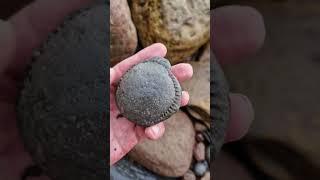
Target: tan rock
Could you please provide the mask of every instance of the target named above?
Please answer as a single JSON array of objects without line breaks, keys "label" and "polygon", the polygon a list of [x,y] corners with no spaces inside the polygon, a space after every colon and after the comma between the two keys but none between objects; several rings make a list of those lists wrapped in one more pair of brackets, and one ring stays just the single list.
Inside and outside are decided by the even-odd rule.
[{"label": "tan rock", "polygon": [[200,142],[201,143],[197,143],[194,148],[194,152],[192,153],[194,153],[194,157],[197,161],[201,161],[205,160],[205,147],[204,143]]},{"label": "tan rock", "polygon": [[110,3],[110,57],[111,65],[113,65],[124,59],[128,57],[134,53],[137,47],[138,42],[136,29],[132,21],[131,14],[127,1],[128,0],[111,0]]},{"label": "tan rock", "polygon": [[148,169],[158,174],[165,176],[176,177],[183,176],[188,170],[192,161],[193,149],[195,141],[195,134],[193,126],[191,121],[185,113],[180,111],[164,122],[166,129],[164,136],[158,140],[154,141],[150,140],[146,140],[138,144],[129,154],[130,157]]},{"label": "tan rock", "polygon": [[190,170],[189,170],[184,174],[183,179],[184,180],[196,180],[196,177],[194,173]]},{"label": "tan rock", "polygon": [[181,83],[183,89],[189,93],[190,97],[189,105],[198,107],[202,109],[205,113],[210,114],[210,46],[207,46],[207,47],[200,59],[200,61],[191,61],[190,64],[192,65],[193,69],[193,75],[192,79]]},{"label": "tan rock", "polygon": [[167,57],[170,59],[172,64],[182,61],[194,53],[209,40],[210,34],[210,4],[209,0],[195,0],[191,1],[171,0],[150,0],[146,1],[136,0],[132,0],[132,16],[138,31],[139,37],[143,46],[147,46],[153,43],[158,42],[164,43],[168,49]]},{"label": "tan rock", "polygon": [[203,177],[202,176],[201,180],[210,180],[210,172],[208,170]]}]

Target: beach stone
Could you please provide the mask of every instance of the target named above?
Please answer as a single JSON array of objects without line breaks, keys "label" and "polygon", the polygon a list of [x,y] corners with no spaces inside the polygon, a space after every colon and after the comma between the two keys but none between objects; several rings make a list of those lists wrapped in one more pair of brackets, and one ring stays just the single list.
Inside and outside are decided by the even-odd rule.
[{"label": "beach stone", "polygon": [[194,156],[197,161],[201,161],[205,160],[205,147],[204,143],[200,142],[201,143],[197,143],[195,146],[194,151]]},{"label": "beach stone", "polygon": [[121,114],[128,119],[141,126],[151,126],[167,119],[179,110],[180,107],[182,91],[179,82],[170,70],[171,66],[169,61],[160,57],[154,57],[149,60],[145,61],[134,66],[124,74],[119,83],[116,92],[116,101]]},{"label": "beach stone", "polygon": [[17,125],[26,150],[30,153],[34,163],[38,165],[51,180],[68,180],[72,179],[83,180],[93,179],[98,180],[104,180],[106,176],[106,161],[105,157],[107,144],[107,129],[105,125],[106,117],[109,117],[107,75],[106,67],[108,63],[105,59],[108,47],[109,38],[107,32],[109,28],[106,24],[108,5],[94,6],[71,15],[61,26],[57,32],[51,34],[49,39],[40,49],[29,69],[17,103]]},{"label": "beach stone", "polygon": [[196,176],[200,177],[204,176],[204,175],[208,169],[208,163],[205,161],[201,161],[203,162],[197,162],[194,166],[194,171]]},{"label": "beach stone", "polygon": [[196,136],[196,140],[199,142],[203,142],[204,140],[204,138],[202,134],[201,133],[197,133]]},{"label": "beach stone", "polygon": [[129,156],[143,166],[159,175],[171,177],[176,177],[183,176],[188,170],[191,164],[192,160],[193,153],[193,149],[195,142],[195,132],[191,121],[185,113],[181,111],[179,111],[170,118],[164,122],[166,129],[165,134],[161,138],[156,141],[146,139],[134,147],[130,153],[129,151]]},{"label": "beach stone", "polygon": [[193,54],[210,39],[210,4],[209,0],[195,0],[191,1],[171,0],[150,0],[146,1],[136,0],[131,0],[131,5],[132,17],[137,29],[139,37],[143,46],[145,47],[154,43],[159,42],[165,44],[168,50],[167,56],[170,60],[172,64],[175,64],[182,61]]},{"label": "beach stone", "polygon": [[196,122],[195,124],[195,128],[196,132],[201,132],[206,130],[208,128],[206,126],[200,123]]},{"label": "beach stone", "polygon": [[202,180],[210,180],[210,172],[208,170],[201,179]]},{"label": "beach stone", "polygon": [[128,4],[127,0],[114,0],[110,2],[110,57],[111,65],[114,65],[119,62],[132,55],[136,50],[138,42],[136,28],[132,21],[131,14]]},{"label": "beach stone", "polygon": [[183,180],[196,180],[196,177],[194,173],[190,170],[188,170],[183,176]]},{"label": "beach stone", "polygon": [[[210,63],[210,50],[206,53],[209,54],[209,55],[204,55],[200,56],[202,57],[200,61],[191,61],[189,62],[193,68],[193,75],[191,79],[182,83],[181,84],[184,90],[188,91],[189,95],[190,95],[189,106],[195,106],[202,109],[206,114],[210,115]],[[208,119],[208,124],[210,124],[210,119]]]}]

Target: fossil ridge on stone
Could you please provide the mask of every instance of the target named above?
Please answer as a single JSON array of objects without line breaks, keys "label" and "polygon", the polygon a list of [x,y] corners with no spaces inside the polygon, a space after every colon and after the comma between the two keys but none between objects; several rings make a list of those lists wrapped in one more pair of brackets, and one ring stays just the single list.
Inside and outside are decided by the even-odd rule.
[{"label": "fossil ridge on stone", "polygon": [[179,110],[182,92],[181,87],[178,81],[171,71],[171,67],[170,63],[167,59],[159,57],[153,57],[153,58],[135,65],[124,74],[119,83],[116,92],[116,101],[121,114],[123,116],[139,125],[146,127],[151,126],[167,119]]}]

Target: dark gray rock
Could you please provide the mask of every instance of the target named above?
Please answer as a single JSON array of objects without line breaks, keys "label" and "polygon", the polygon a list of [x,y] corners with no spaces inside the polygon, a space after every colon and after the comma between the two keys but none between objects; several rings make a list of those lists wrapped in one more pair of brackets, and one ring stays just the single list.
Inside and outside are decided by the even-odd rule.
[{"label": "dark gray rock", "polygon": [[149,60],[138,64],[129,69],[120,81],[116,93],[116,101],[121,114],[128,119],[142,126],[151,126],[167,119],[179,110],[180,106],[182,90],[178,81],[170,70],[171,66],[169,61],[160,57],[154,57]]},{"label": "dark gray rock", "polygon": [[57,32],[51,34],[49,39],[38,52],[31,66],[26,79],[17,105],[18,121],[18,127],[27,151],[29,151],[35,163],[41,167],[52,180],[87,180],[91,179],[98,180],[104,180],[106,176],[107,159],[105,155],[107,151],[106,121],[109,116],[108,83],[107,71],[108,63],[106,59],[109,39],[107,22],[108,16],[106,5],[100,5],[77,13],[66,21]]}]

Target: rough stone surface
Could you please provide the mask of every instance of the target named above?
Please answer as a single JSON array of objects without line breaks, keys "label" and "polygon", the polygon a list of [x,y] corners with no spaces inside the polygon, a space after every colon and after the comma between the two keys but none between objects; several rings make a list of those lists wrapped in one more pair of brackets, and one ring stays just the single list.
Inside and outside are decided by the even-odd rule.
[{"label": "rough stone surface", "polygon": [[183,176],[188,170],[191,164],[195,139],[195,133],[191,121],[185,113],[179,111],[166,121],[164,121],[166,129],[166,131],[163,137],[156,141],[146,140],[140,143],[129,153],[130,157],[148,169],[156,173],[164,176],[175,177]]},{"label": "rough stone surface", "polygon": [[164,43],[168,49],[168,53],[167,56],[171,61],[174,64],[183,60],[194,53],[209,40],[210,34],[210,4],[209,0],[195,0],[191,1],[171,0],[147,0],[149,1],[132,0],[131,6],[132,16],[138,31],[138,34],[143,46],[147,46],[153,43],[158,42]]},{"label": "rough stone surface", "polygon": [[121,79],[117,88],[116,97],[117,104],[121,114],[128,119],[142,126],[151,126],[167,119],[179,110],[180,106],[182,90],[178,81],[170,70],[171,66],[168,60],[160,57],[153,57],[151,59],[133,66]]},{"label": "rough stone surface", "polygon": [[18,126],[21,136],[26,148],[30,153],[33,159],[45,172],[53,180],[68,180],[72,179],[85,180],[92,179],[101,180],[105,179],[106,174],[105,169],[107,165],[105,157],[106,147],[106,128],[104,119],[109,116],[108,108],[107,87],[107,62],[105,59],[108,39],[106,22],[108,6],[103,5],[93,7],[88,10],[83,11],[65,22],[58,32],[50,35],[50,39],[40,50],[31,67],[25,80],[24,87],[19,98],[17,110],[18,114]]},{"label": "rough stone surface", "polygon": [[184,174],[183,179],[184,180],[196,180],[196,177],[194,173],[190,170],[189,170]]},{"label": "rough stone surface", "polygon": [[207,146],[206,151],[206,159],[209,163],[210,161],[211,154],[210,151],[210,146]]},{"label": "rough stone surface", "polygon": [[204,143],[200,142],[201,143],[197,143],[195,146],[194,151],[194,157],[197,161],[201,161],[205,160],[205,147]]},{"label": "rough stone surface", "polygon": [[205,161],[201,161],[203,162],[197,162],[194,166],[194,171],[196,176],[200,177],[204,176],[205,173],[208,169],[208,163]]},{"label": "rough stone surface", "polygon": [[135,26],[132,21],[131,17],[131,13],[128,5],[127,0],[112,0],[110,3],[110,40],[110,56],[111,64],[113,65],[124,59],[128,57],[134,53],[137,47],[138,41],[137,34]]}]

